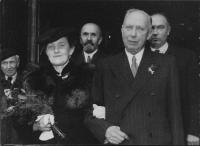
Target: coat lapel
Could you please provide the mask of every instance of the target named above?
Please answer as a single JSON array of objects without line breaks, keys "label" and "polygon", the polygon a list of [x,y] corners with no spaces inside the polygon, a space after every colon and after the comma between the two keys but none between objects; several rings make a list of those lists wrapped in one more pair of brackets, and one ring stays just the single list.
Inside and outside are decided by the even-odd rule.
[{"label": "coat lapel", "polygon": [[[153,56],[151,52],[147,49],[149,48],[145,49],[143,56],[138,69],[133,85],[131,88],[135,90],[135,92],[136,92],[143,88],[144,85],[146,85],[147,81],[150,79],[151,75],[148,71],[148,69],[154,62]],[[133,96],[135,95],[134,93]]]},{"label": "coat lapel", "polygon": [[174,53],[174,47],[173,49],[171,45],[169,45],[167,50],[165,54],[169,55],[173,55]]},{"label": "coat lapel", "polygon": [[99,55],[99,51],[97,51],[94,55],[92,59],[92,63],[96,62],[96,61],[99,57],[100,53]]},{"label": "coat lapel", "polygon": [[[124,55],[121,60],[120,58],[118,62],[119,63],[118,70],[116,70],[118,75],[118,76],[123,84],[121,85],[125,85],[127,89],[127,91],[123,97],[119,98],[116,103],[117,104],[116,107],[117,113],[121,113],[125,110],[127,106],[133,99],[137,97],[137,95],[145,86],[148,82],[149,80],[152,76],[148,69],[152,64],[154,64],[154,56],[149,50],[149,48],[146,48],[145,50],[140,64],[135,78],[133,76],[131,72],[130,67],[128,63],[128,60],[124,52],[125,57]],[[120,117],[123,114],[119,114]],[[122,68],[120,71],[119,68]],[[126,57],[126,61],[125,59]],[[121,75],[121,79],[120,77]]]},{"label": "coat lapel", "polygon": [[129,86],[131,86],[134,80],[131,70],[129,65],[127,56],[126,56],[125,52],[120,53],[122,54],[117,55],[113,62],[111,66],[113,73],[122,85],[124,82]]},{"label": "coat lapel", "polygon": [[[74,57],[73,55],[73,61],[74,63],[79,65],[80,64],[85,63],[85,60],[83,51],[78,52]],[[74,52],[74,54],[75,54],[75,53]]]},{"label": "coat lapel", "polygon": [[80,62],[82,62],[86,63],[86,59],[85,59],[83,51],[82,51],[80,55]]}]

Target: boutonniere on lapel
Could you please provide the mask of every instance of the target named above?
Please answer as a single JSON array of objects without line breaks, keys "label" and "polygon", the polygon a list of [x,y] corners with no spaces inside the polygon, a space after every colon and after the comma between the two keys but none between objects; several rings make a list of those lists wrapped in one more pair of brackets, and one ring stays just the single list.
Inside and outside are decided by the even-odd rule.
[{"label": "boutonniere on lapel", "polygon": [[150,64],[152,65],[148,67],[148,72],[152,75],[154,75],[158,68],[158,66],[153,64]]},{"label": "boutonniere on lapel", "polygon": [[67,73],[62,76],[62,79],[65,79],[69,77],[70,76],[70,72]]}]

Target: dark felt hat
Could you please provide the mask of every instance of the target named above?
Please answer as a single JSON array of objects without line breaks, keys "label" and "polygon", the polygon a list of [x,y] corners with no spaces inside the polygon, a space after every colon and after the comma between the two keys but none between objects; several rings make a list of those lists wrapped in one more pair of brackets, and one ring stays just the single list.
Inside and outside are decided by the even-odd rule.
[{"label": "dark felt hat", "polygon": [[17,51],[15,49],[11,48],[3,48],[1,54],[1,61],[5,60],[6,59],[15,55],[18,55]]},{"label": "dark felt hat", "polygon": [[72,35],[76,35],[77,32],[75,28],[71,28],[57,27],[58,28],[53,28],[40,35],[37,40],[38,42],[38,43],[46,45],[47,44],[55,41],[61,38],[62,37],[67,37]]},{"label": "dark felt hat", "polygon": [[76,28],[72,27],[65,28],[63,27],[56,27],[58,28],[54,28],[50,29],[44,33],[39,36],[37,40],[38,43],[42,45],[43,45],[43,47],[41,51],[40,52],[41,55],[43,51],[44,51],[46,47],[45,46],[49,43],[51,43],[63,37],[67,37],[69,44],[72,45],[76,44],[76,43],[78,39],[78,32]]}]

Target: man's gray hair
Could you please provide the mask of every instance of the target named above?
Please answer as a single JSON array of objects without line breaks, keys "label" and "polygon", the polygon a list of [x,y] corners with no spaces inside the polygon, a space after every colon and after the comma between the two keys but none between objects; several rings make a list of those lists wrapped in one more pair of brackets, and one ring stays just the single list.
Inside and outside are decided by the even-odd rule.
[{"label": "man's gray hair", "polygon": [[[128,14],[129,15],[131,13],[136,12],[140,12],[146,16],[147,17],[148,27],[149,25],[149,30],[151,30],[152,26],[152,20],[150,15],[144,11],[139,9],[131,8],[133,9],[128,9],[126,12],[124,19],[124,21]],[[124,23],[124,22],[123,21],[123,23]]]}]

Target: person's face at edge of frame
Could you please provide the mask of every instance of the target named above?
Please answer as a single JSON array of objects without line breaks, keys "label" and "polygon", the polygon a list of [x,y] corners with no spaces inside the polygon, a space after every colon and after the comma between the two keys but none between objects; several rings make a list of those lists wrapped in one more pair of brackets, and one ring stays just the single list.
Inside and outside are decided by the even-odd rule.
[{"label": "person's face at edge of frame", "polygon": [[66,37],[63,37],[53,42],[47,44],[46,49],[46,53],[50,62],[53,66],[62,66],[66,64],[69,60],[69,59],[73,52],[75,47],[73,45],[72,47],[70,46],[68,41]]},{"label": "person's face at edge of frame", "polygon": [[135,54],[139,52],[143,47],[147,39],[149,39],[150,35],[150,24],[147,16],[141,12],[139,11],[135,11],[130,13],[125,16],[121,31],[122,32],[122,36],[123,42],[127,51],[133,54]]},{"label": "person's face at edge of frame", "polygon": [[150,39],[151,46],[156,49],[157,49],[164,45],[167,40],[168,36],[170,32],[170,27],[166,19],[166,18],[161,15],[153,15],[152,18],[152,35]]},{"label": "person's face at edge of frame", "polygon": [[94,24],[87,24],[83,26],[81,30],[80,39],[80,43],[81,43],[83,47],[83,51],[88,52],[86,53],[91,53],[98,49],[98,47],[100,44],[102,40],[102,39],[99,28]]},{"label": "person's face at edge of frame", "polygon": [[17,69],[19,66],[19,56],[17,55],[13,55],[15,56],[12,56],[2,61],[1,62],[1,69],[4,74],[9,77],[11,77],[16,74],[17,70]]}]

